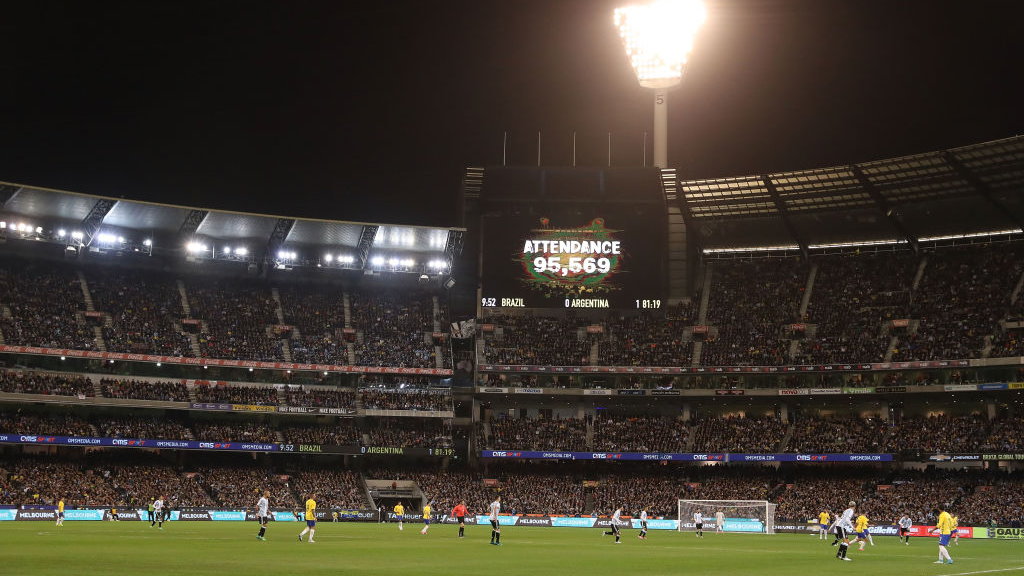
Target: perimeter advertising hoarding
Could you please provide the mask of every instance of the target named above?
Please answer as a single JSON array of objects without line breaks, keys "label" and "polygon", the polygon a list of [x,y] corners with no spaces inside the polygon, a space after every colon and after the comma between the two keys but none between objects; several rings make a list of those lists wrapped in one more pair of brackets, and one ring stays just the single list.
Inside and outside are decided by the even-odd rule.
[{"label": "perimeter advertising hoarding", "polygon": [[29,434],[0,434],[0,444],[15,444],[131,448],[168,449],[222,451],[302,453],[317,453],[351,455],[382,455],[447,457],[455,455],[455,448],[434,448],[348,445],[347,446],[269,443],[233,442],[218,442],[187,440],[172,440],[84,437]]},{"label": "perimeter advertising hoarding", "polygon": [[793,453],[771,454],[733,454],[711,453],[643,453],[621,452],[572,452],[509,450],[484,450],[479,454],[483,458],[524,459],[568,460],[656,461],[713,462],[808,462],[813,463],[836,462],[886,462],[893,461],[893,454],[799,454]]}]

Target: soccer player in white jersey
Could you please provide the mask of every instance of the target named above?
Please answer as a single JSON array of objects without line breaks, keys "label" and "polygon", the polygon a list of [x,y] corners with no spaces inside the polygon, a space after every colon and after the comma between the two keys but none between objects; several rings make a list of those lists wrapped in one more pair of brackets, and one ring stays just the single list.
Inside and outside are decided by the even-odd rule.
[{"label": "soccer player in white jersey", "polygon": [[724,528],[725,516],[722,511],[717,511],[715,515],[716,523],[716,533],[724,533]]},{"label": "soccer player in white jersey", "polygon": [[614,543],[621,543],[620,536],[620,531],[618,525],[620,521],[622,509],[619,506],[614,512],[611,519],[610,526],[611,530],[604,532],[604,535],[614,535],[615,537]]},{"label": "soccer player in white jersey", "polygon": [[158,528],[162,530],[162,524],[164,520],[164,496],[160,495],[153,503],[155,517],[152,523],[151,522],[151,527],[158,524]]},{"label": "soccer player in white jersey", "polygon": [[699,538],[703,538],[703,516],[699,509],[693,513],[693,519],[695,527],[696,536]]},{"label": "soccer player in white jersey", "polygon": [[647,536],[648,527],[647,522],[648,516],[647,511],[645,506],[641,511],[639,516],[640,522],[640,533],[638,536],[639,539],[646,540]]},{"label": "soccer player in white jersey", "polygon": [[854,527],[852,522],[855,512],[856,503],[851,501],[848,508],[835,520],[834,525],[835,535],[836,539],[832,545],[839,544],[839,549],[836,554],[836,558],[847,561],[852,561],[847,556],[849,545],[849,533],[852,532]]},{"label": "soccer player in white jersey", "polygon": [[899,537],[904,540],[905,545],[909,545],[910,531],[912,527],[913,523],[912,519],[905,512],[897,523],[899,527]]},{"label": "soccer player in white jersey", "polygon": [[489,505],[489,518],[492,528],[491,539],[490,544],[495,545],[500,545],[500,523],[501,497],[499,496]]},{"label": "soccer player in white jersey", "polygon": [[261,540],[265,540],[265,535],[269,520],[269,502],[270,492],[269,490],[265,490],[262,497],[258,499],[256,516],[260,527],[257,539]]}]

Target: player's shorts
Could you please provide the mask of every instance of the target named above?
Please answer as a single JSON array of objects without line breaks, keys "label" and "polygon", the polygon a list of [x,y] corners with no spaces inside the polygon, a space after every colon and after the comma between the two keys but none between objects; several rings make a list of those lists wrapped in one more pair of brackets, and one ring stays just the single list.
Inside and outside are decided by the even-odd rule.
[{"label": "player's shorts", "polygon": [[306,520],[307,527],[311,528],[315,528],[316,522],[316,520]]},{"label": "player's shorts", "polygon": [[423,521],[425,525],[429,525],[431,521],[429,518],[424,518]]},{"label": "player's shorts", "polygon": [[270,520],[270,516],[266,516],[257,516],[257,520],[260,525],[262,526],[266,526]]},{"label": "player's shorts", "polygon": [[464,524],[464,516],[460,516],[456,517],[457,521],[458,524]]},{"label": "player's shorts", "polygon": [[901,536],[905,536],[909,534],[909,529],[907,528],[900,527],[899,529],[899,533]]},{"label": "player's shorts", "polygon": [[499,521],[491,518],[490,522],[492,527],[492,529],[496,530],[499,529]]},{"label": "player's shorts", "polygon": [[827,524],[823,523],[819,523],[819,526],[821,530],[827,530],[828,526]]},{"label": "player's shorts", "polygon": [[696,523],[695,525],[695,529],[698,530],[702,530],[703,528],[703,523]]},{"label": "player's shorts", "polygon": [[959,529],[953,528],[955,529],[951,529],[951,535],[955,535],[958,534]]},{"label": "player's shorts", "polygon": [[402,522],[404,517],[405,516],[401,515],[396,514],[395,518],[397,522]]},{"label": "player's shorts", "polygon": [[939,537],[939,545],[942,546],[947,546],[949,543],[951,534],[941,534]]},{"label": "player's shorts", "polygon": [[838,540],[839,539],[845,539],[847,535],[846,530],[846,529],[840,526],[836,526],[835,529],[835,534]]},{"label": "player's shorts", "polygon": [[647,521],[641,521],[640,526],[641,530],[646,531],[648,530],[648,526]]},{"label": "player's shorts", "polygon": [[861,532],[856,532],[858,538],[865,539],[866,539],[867,535],[867,531],[859,531]]}]

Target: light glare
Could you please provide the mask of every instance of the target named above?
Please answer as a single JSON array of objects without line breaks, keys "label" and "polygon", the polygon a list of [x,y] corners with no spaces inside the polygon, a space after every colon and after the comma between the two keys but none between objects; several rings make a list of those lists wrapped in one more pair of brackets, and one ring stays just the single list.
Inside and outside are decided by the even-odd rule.
[{"label": "light glare", "polygon": [[658,0],[649,4],[627,6],[614,10],[614,20],[624,44],[625,49],[641,86],[648,88],[666,88],[679,84],[693,48],[696,36],[706,19],[706,8],[700,0]]}]

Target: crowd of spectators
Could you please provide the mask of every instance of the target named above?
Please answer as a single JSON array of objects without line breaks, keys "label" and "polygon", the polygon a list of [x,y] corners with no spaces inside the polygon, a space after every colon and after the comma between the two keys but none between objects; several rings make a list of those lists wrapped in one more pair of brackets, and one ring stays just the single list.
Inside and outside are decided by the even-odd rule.
[{"label": "crowd of spectators", "polygon": [[339,446],[360,444],[361,435],[350,419],[339,419],[335,423],[328,425],[287,426],[282,428],[281,432],[287,442],[293,444],[339,445]]},{"label": "crowd of spectators", "polygon": [[311,494],[316,494],[318,507],[323,508],[366,509],[369,505],[364,484],[360,476],[356,472],[340,470],[306,470],[291,478],[291,486],[303,501]]},{"label": "crowd of spectators", "polygon": [[0,412],[0,432],[17,434],[38,435],[61,435],[90,437],[94,435],[93,430],[87,421],[77,416],[64,414],[41,414],[5,413]]},{"label": "crowd of spectators", "polygon": [[103,437],[138,439],[188,440],[192,438],[192,434],[186,426],[180,422],[172,419],[164,418],[134,416],[132,417],[110,417],[98,419],[96,426]]},{"label": "crowd of spectators", "polygon": [[447,448],[453,445],[451,421],[433,418],[428,419],[378,418],[370,428],[365,432],[370,446],[407,447],[440,448]]},{"label": "crowd of spectators", "polygon": [[882,331],[882,322],[910,318],[911,288],[918,264],[917,258],[910,251],[897,253],[830,256],[817,259],[818,269],[806,317],[806,322],[817,325],[814,337],[801,343],[801,363],[820,364],[851,362],[879,362],[884,360],[891,338]]},{"label": "crowd of spectators", "polygon": [[717,262],[709,268],[711,275],[711,288],[707,323],[718,328],[717,338],[704,342],[701,359],[702,365],[778,365],[789,364],[789,339],[785,337],[784,326],[800,320],[799,311],[808,276],[808,265],[797,258],[784,259]]},{"label": "crowd of spectators", "polygon": [[1012,475],[1005,475],[974,486],[972,491],[957,502],[959,525],[986,526],[993,524],[1021,526],[1024,522],[1024,481],[1019,472]]},{"label": "crowd of spectators", "polygon": [[[437,368],[435,352],[431,337],[434,330],[434,314],[433,297],[429,292],[383,290],[379,291],[359,290],[350,293],[351,311],[353,327],[362,332],[362,341],[355,344],[357,364],[363,366],[375,366]],[[448,323],[442,322],[442,327],[446,327]]]},{"label": "crowd of spectators", "polygon": [[279,441],[276,431],[269,425],[253,421],[238,420],[237,422],[229,423],[218,421],[196,421],[192,423],[191,428],[197,440],[220,442],[271,443]]},{"label": "crowd of spectators", "polygon": [[578,418],[550,419],[525,419],[501,418],[490,421],[490,448],[497,449],[563,451],[588,451],[587,424],[586,419]]},{"label": "crowd of spectators", "polygon": [[792,436],[786,447],[787,452],[806,453],[884,453],[900,449],[900,439],[891,437],[889,424],[882,419],[858,418],[849,417],[843,418],[825,418],[805,417],[797,419]]},{"label": "crowd of spectators", "polygon": [[154,400],[160,401],[189,402],[189,395],[186,385],[182,382],[166,381],[157,382],[134,380],[121,380],[110,378],[104,378],[99,381],[103,396],[109,398]]},{"label": "crowd of spectators", "polygon": [[698,452],[763,453],[776,453],[788,427],[777,418],[766,416],[702,418],[694,422],[694,440],[693,451]]},{"label": "crowd of spectators", "polygon": [[63,498],[68,506],[102,506],[122,500],[113,485],[109,484],[100,471],[78,463],[32,457],[23,457],[13,460],[0,462],[0,476],[5,487],[3,504],[24,505],[56,505],[59,500]]},{"label": "crowd of spectators", "polygon": [[979,357],[984,345],[985,337],[995,332],[999,321],[1005,317],[1010,307],[1010,295],[1021,276],[1022,267],[1021,254],[1014,244],[993,249],[989,246],[965,247],[954,250],[940,250],[929,253],[920,286],[914,293],[910,317],[921,321],[913,337],[903,337],[893,355],[893,361],[954,359]]},{"label": "crowd of spectators", "polygon": [[144,507],[155,498],[163,496],[168,507],[173,508],[214,506],[215,502],[202,486],[198,475],[194,473],[181,473],[167,463],[153,459],[135,464],[122,465],[118,464],[110,466],[107,478],[112,487],[122,494],[117,500],[131,506]]},{"label": "crowd of spectators", "polygon": [[494,316],[486,319],[486,323],[502,328],[500,336],[496,332],[484,335],[484,362],[497,364],[582,366],[590,364],[591,340],[587,335],[586,328],[588,321],[572,317],[563,318],[530,315],[526,316]]},{"label": "crowd of spectators", "polygon": [[955,512],[961,511],[954,503],[969,490],[969,481],[956,475],[949,474],[903,471],[898,477],[887,484],[881,484],[872,492],[867,493],[860,502],[863,512],[878,523],[888,523],[893,522],[906,513],[917,523],[934,525],[936,520],[935,507],[940,504],[952,504]]},{"label": "crowd of spectators", "polygon": [[188,281],[188,297],[193,317],[204,321],[207,329],[199,335],[199,343],[203,357],[259,361],[283,361],[283,340],[272,337],[272,327],[279,324],[276,313],[278,307],[268,288],[253,282],[206,279],[195,277]]},{"label": "crowd of spectators", "polygon": [[253,510],[266,489],[270,491],[269,503],[272,508],[281,508],[294,509],[298,504],[288,482],[279,475],[263,468],[221,467],[205,467],[198,470],[198,477],[211,495],[221,506],[232,508]]},{"label": "crowd of spectators", "polygon": [[341,336],[345,327],[344,296],[342,290],[336,286],[332,286],[312,288],[299,286],[281,286],[279,290],[285,323],[298,329],[298,338],[294,334],[291,340],[292,355],[295,362],[329,364],[348,364],[347,347]]},{"label": "crowd of spectators", "polygon": [[289,386],[284,389],[285,403],[290,406],[320,408],[338,408],[347,413],[355,410],[355,404],[356,394],[354,390],[314,388],[302,386]]},{"label": "crowd of spectators", "polygon": [[[785,485],[785,489],[776,494],[774,500],[777,504],[776,517],[797,522],[805,522],[817,518],[821,512],[828,511],[832,517],[841,512],[841,507],[852,499],[857,499],[867,490],[870,483],[868,479],[859,475],[833,471],[837,474],[825,476],[811,475],[806,478],[799,478]],[[873,518],[876,524],[880,523],[877,519]]]},{"label": "crowd of spectators", "polygon": [[452,411],[452,398],[450,390],[432,389],[386,388],[375,387],[359,389],[359,396],[364,409],[373,410],[401,410],[424,411]]},{"label": "crowd of spectators", "polygon": [[997,452],[1024,452],[1024,416],[1010,416],[994,421],[985,437],[975,449]]},{"label": "crowd of spectators", "polygon": [[642,315],[611,318],[606,324],[607,336],[599,340],[599,357],[601,365],[620,366],[690,366],[692,359],[692,344],[682,340],[684,328],[693,325],[693,318],[688,315],[680,318],[670,319],[640,314]]},{"label": "crowd of spectators", "polygon": [[689,435],[689,427],[680,420],[667,417],[624,416],[602,415],[594,419],[593,449],[599,451],[623,451],[679,453],[686,452]]},{"label": "crowd of spectators", "polygon": [[958,416],[940,414],[923,417],[903,417],[894,422],[891,428],[894,439],[892,445],[905,449],[914,449],[929,453],[950,452],[973,452],[989,437],[990,422],[982,415]]},{"label": "crowd of spectators", "polygon": [[91,380],[84,376],[52,374],[28,371],[1,371],[0,376],[0,391],[10,393],[34,394],[81,397],[95,397],[95,389]]},{"label": "crowd of spectators", "polygon": [[205,403],[225,403],[247,405],[269,406],[280,404],[277,389],[272,387],[260,386],[245,386],[214,384],[202,384],[196,386],[194,390],[198,401]]},{"label": "crowd of spectators", "polygon": [[96,310],[105,313],[110,320],[102,329],[107,350],[113,352],[175,356],[194,356],[189,339],[181,330],[179,322],[184,316],[181,298],[174,279],[161,273],[119,269],[90,268],[86,272],[87,282]]},{"label": "crowd of spectators", "polygon": [[95,334],[79,313],[86,310],[83,292],[74,269],[70,267],[31,261],[6,260],[0,263],[0,306],[7,309],[0,316],[0,324],[6,344],[87,350],[96,350]]}]

